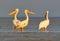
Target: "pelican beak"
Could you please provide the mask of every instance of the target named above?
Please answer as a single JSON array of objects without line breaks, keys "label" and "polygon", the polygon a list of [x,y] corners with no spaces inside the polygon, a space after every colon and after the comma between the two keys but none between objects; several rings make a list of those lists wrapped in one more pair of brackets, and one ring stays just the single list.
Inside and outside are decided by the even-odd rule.
[{"label": "pelican beak", "polygon": [[45,13],[45,17],[46,19],[46,15]]},{"label": "pelican beak", "polygon": [[11,14],[8,14],[9,17]]},{"label": "pelican beak", "polygon": [[29,11],[28,13],[32,14],[36,14],[36,12]]},{"label": "pelican beak", "polygon": [[9,13],[8,15],[11,16],[9,15],[13,15],[13,13]]},{"label": "pelican beak", "polygon": [[36,12],[29,12],[32,14],[36,14]]},{"label": "pelican beak", "polygon": [[11,12],[10,11],[9,16],[15,14],[15,12]]},{"label": "pelican beak", "polygon": [[9,14],[9,16],[15,14],[16,13],[16,9],[12,10]]},{"label": "pelican beak", "polygon": [[47,18],[49,11],[46,11],[45,18]]}]

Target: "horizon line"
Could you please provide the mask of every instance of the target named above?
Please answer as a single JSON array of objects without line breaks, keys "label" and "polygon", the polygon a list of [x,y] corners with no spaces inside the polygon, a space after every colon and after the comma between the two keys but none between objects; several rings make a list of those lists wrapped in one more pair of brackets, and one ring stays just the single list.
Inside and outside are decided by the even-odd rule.
[{"label": "horizon line", "polygon": [[[43,17],[28,17],[31,18],[45,18]],[[0,17],[1,18],[15,18],[13,17]],[[60,18],[60,17],[48,17],[51,18]],[[19,18],[27,18],[25,17],[16,17]]]}]

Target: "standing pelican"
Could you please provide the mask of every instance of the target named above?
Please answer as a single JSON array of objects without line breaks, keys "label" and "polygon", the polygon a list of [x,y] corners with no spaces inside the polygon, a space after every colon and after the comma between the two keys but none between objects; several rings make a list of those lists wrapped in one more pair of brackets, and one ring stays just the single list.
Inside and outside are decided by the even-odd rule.
[{"label": "standing pelican", "polygon": [[12,28],[12,32],[14,29],[14,27],[16,27],[20,24],[20,20],[17,19],[17,15],[19,11],[19,9],[17,8],[13,10],[8,14],[10,15],[14,15],[14,19],[13,22],[14,26]]},{"label": "standing pelican", "polygon": [[[31,11],[27,9],[24,11],[26,16],[26,19],[22,21],[17,20],[17,18],[16,18],[19,11],[19,9],[16,9],[12,11],[12,13],[11,11],[9,15],[15,14],[13,22],[14,25],[18,30],[18,32],[20,28],[23,32],[23,29],[27,26],[29,21],[28,14],[35,14],[35,12],[31,12]],[[14,30],[14,26],[13,28],[12,30]]]},{"label": "standing pelican", "polygon": [[40,22],[39,27],[38,29],[42,29],[44,31],[48,31],[46,29],[49,24],[49,22],[48,13],[50,12],[46,11],[45,17],[46,19],[45,20]]}]

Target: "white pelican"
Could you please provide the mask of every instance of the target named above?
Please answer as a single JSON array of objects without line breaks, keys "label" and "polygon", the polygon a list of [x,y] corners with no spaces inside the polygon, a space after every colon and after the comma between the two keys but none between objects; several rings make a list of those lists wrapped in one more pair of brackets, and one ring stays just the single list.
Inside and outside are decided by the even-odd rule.
[{"label": "white pelican", "polygon": [[49,24],[49,20],[48,15],[49,12],[47,10],[45,16],[46,20],[40,22],[39,27],[38,29],[42,29],[44,31],[48,31],[46,29]]},{"label": "white pelican", "polygon": [[[23,29],[27,26],[29,21],[28,14],[35,14],[35,12],[31,12],[30,10],[26,9],[25,11],[26,19],[22,21],[20,21],[17,19],[17,15],[19,11],[19,9],[15,9],[11,12],[10,13],[9,15],[15,14],[13,22],[14,25],[18,30],[19,33],[20,28],[23,32]],[[12,30],[13,32],[14,28],[13,26]]]},{"label": "white pelican", "polygon": [[19,11],[19,9],[17,8],[13,10],[8,14],[10,15],[14,15],[14,19],[13,22],[14,26],[12,28],[12,32],[14,29],[14,27],[16,27],[20,24],[20,20],[17,19],[17,15]]}]

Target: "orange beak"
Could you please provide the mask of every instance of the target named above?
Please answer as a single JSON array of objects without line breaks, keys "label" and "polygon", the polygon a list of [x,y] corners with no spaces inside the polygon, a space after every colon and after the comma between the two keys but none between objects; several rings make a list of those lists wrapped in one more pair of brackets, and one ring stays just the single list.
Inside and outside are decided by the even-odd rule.
[{"label": "orange beak", "polygon": [[16,9],[12,10],[9,14],[10,15],[12,15],[16,13]]}]

